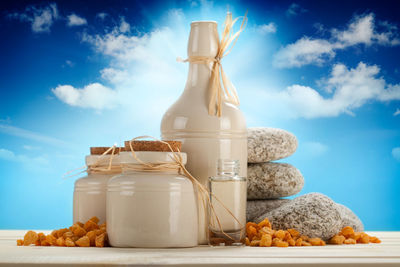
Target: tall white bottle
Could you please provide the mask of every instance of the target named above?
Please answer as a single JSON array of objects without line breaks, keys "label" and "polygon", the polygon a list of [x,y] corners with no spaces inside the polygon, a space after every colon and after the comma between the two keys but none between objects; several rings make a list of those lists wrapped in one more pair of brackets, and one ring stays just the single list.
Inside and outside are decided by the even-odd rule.
[{"label": "tall white bottle", "polygon": [[[178,140],[182,142],[182,151],[187,153],[188,158],[186,167],[203,185],[207,185],[208,177],[216,175],[218,159],[240,160],[240,175],[245,177],[247,173],[247,135],[245,117],[238,107],[229,103],[222,103],[222,117],[207,114],[210,96],[209,91],[212,64],[198,64],[190,63],[188,78],[184,91],[180,97],[167,111],[164,115],[161,124],[162,140]],[[204,21],[192,22],[188,46],[188,56],[199,56],[216,57],[219,37],[216,22]],[[207,244],[207,211],[202,204],[198,202],[199,216],[199,244]]]}]

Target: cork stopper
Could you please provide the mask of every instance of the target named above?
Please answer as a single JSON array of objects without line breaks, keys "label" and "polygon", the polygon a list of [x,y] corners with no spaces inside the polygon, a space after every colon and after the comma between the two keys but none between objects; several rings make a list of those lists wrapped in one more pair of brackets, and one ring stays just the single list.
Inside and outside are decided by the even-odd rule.
[{"label": "cork stopper", "polygon": [[[171,152],[171,151],[167,144],[162,143],[158,141],[132,141],[132,147],[134,151],[150,151],[167,152]],[[181,148],[182,142],[178,141],[170,141],[162,140],[165,142],[169,144],[173,150],[174,152],[181,151]],[[130,151],[130,141],[125,141],[125,151]]]},{"label": "cork stopper", "polygon": [[[90,154],[93,155],[101,155],[107,151],[110,147],[90,147]],[[125,151],[125,147],[116,147],[114,153],[115,154],[119,154],[120,151]],[[110,150],[107,154],[107,155],[111,155],[112,154],[112,150]]]}]

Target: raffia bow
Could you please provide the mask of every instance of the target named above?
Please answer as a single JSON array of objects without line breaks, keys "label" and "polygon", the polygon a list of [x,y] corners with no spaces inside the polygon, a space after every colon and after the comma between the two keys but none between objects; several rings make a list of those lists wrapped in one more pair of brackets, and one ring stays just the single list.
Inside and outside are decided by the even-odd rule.
[{"label": "raffia bow", "polygon": [[215,58],[203,56],[192,56],[184,60],[178,57],[176,61],[183,62],[188,62],[196,64],[206,64],[213,63],[210,87],[210,95],[211,95],[208,108],[209,115],[216,115],[220,117],[222,113],[222,101],[238,106],[240,104],[236,89],[224,72],[221,62],[222,58],[228,55],[231,51],[239,36],[246,26],[247,22],[247,11],[244,16],[239,30],[234,33],[232,28],[239,18],[232,19],[232,13],[228,12],[224,24],[224,28],[221,39],[218,44],[218,50]]},{"label": "raffia bow", "polygon": [[[83,173],[98,174],[117,174],[121,173],[122,169],[120,164],[113,164],[113,160],[116,154],[118,154],[121,152],[121,148],[117,148],[117,145],[114,145],[110,147],[103,153],[99,156],[95,163],[87,166],[83,166],[75,169],[70,170],[63,175],[63,179],[65,179],[77,176]],[[110,153],[111,151],[110,157],[106,158],[105,156]]]}]

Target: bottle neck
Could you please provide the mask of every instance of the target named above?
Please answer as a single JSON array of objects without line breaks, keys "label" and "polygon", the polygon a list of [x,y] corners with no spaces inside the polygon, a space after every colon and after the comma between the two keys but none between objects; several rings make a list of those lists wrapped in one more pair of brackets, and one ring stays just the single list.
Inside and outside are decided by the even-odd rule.
[{"label": "bottle neck", "polygon": [[200,64],[190,63],[189,65],[189,69],[188,76],[185,88],[185,91],[192,91],[196,92],[200,94],[204,94],[207,90],[210,84],[210,81],[212,72],[211,67],[212,69],[212,63],[204,64]]},{"label": "bottle neck", "polygon": [[217,168],[217,172],[218,176],[238,176],[239,172],[239,161],[237,160],[231,160],[219,159],[218,161]]},{"label": "bottle neck", "polygon": [[225,177],[238,176],[239,174],[239,173],[235,171],[218,171],[217,174],[219,176],[227,176]]},{"label": "bottle neck", "polygon": [[[188,45],[188,57],[196,57],[200,56],[205,57],[215,57],[218,51],[218,47],[219,39],[217,29],[217,24],[213,22],[200,21],[191,23],[191,28]],[[185,87],[185,91],[203,96],[207,95],[212,71],[212,63],[198,64],[190,63],[187,82]]]}]

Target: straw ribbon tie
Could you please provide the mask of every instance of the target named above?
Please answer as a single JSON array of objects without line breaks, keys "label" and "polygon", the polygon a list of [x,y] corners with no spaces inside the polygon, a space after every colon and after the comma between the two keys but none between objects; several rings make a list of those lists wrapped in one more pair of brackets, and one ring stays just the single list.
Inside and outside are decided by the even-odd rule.
[{"label": "straw ribbon tie", "polygon": [[[98,174],[117,174],[121,173],[121,164],[113,164],[113,159],[117,153],[122,152],[120,147],[117,152],[117,147],[114,143],[114,145],[110,147],[103,153],[102,153],[94,163],[88,166],[84,166],[71,170],[67,172],[63,175],[63,179],[65,179],[77,176],[83,173]],[[110,153],[111,151],[110,157],[106,158],[105,156]]]},{"label": "straw ribbon tie", "polygon": [[228,11],[221,39],[218,42],[218,50],[215,57],[197,56],[192,56],[184,60],[178,57],[177,62],[188,62],[196,64],[206,64],[213,63],[212,69],[210,89],[210,99],[208,109],[209,115],[217,115],[219,118],[222,114],[222,101],[238,106],[240,103],[235,87],[228,78],[223,70],[221,59],[230,53],[239,36],[246,26],[247,22],[247,11],[244,16],[239,30],[233,34],[233,27],[239,18],[232,20],[232,14]]}]

